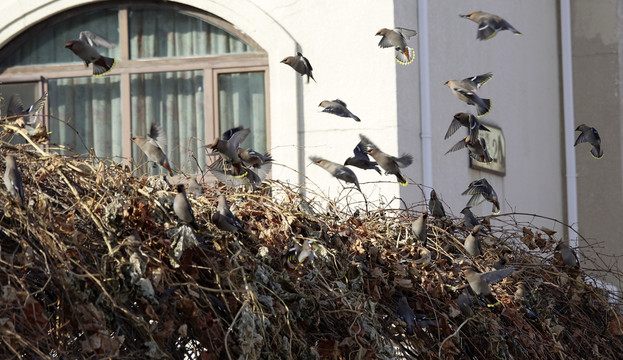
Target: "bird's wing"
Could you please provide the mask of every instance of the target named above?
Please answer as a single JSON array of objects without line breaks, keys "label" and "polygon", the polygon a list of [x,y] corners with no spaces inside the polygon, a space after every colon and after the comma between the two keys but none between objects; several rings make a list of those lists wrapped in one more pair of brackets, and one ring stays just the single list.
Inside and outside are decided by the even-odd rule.
[{"label": "bird's wing", "polygon": [[332,101],[336,103],[337,103],[346,108],[347,107],[346,103],[339,99],[336,99]]},{"label": "bird's wing", "polygon": [[369,156],[365,150],[365,144],[362,139],[353,150],[353,152],[355,156],[355,158],[369,160]]},{"label": "bird's wing", "polygon": [[11,116],[20,115],[24,114],[24,108],[23,103],[19,95],[15,94],[10,97],[7,108],[7,116]]},{"label": "bird's wing", "polygon": [[394,29],[404,36],[407,40],[408,39],[416,35],[417,35],[417,31],[409,29],[397,27],[397,28]]},{"label": "bird's wing", "polygon": [[493,74],[490,72],[485,74],[473,76],[462,80],[462,83],[468,83],[478,89],[493,77]]},{"label": "bird's wing", "polygon": [[378,44],[379,47],[384,48],[394,47],[395,46],[389,38],[383,35],[381,39]]},{"label": "bird's wing", "polygon": [[158,123],[152,123],[148,136],[150,142],[159,147],[163,150],[166,148],[167,142],[167,138],[166,134],[162,128]]},{"label": "bird's wing", "polygon": [[360,143],[360,144],[364,144],[365,148],[372,148],[379,149],[378,147],[365,136],[361,134],[359,135],[361,140]]},{"label": "bird's wing", "polygon": [[308,71],[312,71],[313,69],[309,61],[306,57],[302,56],[302,54],[300,53],[298,53],[301,57],[306,68],[310,70]]},{"label": "bird's wing", "polygon": [[[465,139],[462,139],[450,148],[445,154],[449,154],[448,153],[460,150],[466,147],[466,144]],[[459,125],[460,127],[460,124]]]},{"label": "bird's wing", "polygon": [[447,139],[452,135],[462,126],[460,122],[454,118],[453,118],[449,127],[445,135],[444,139]]},{"label": "bird's wing", "polygon": [[498,29],[496,25],[497,24],[492,23],[487,19],[483,19],[479,24],[477,34],[477,38],[480,40],[487,40],[493,37],[497,34]]},{"label": "bird's wing", "polygon": [[403,154],[400,158],[392,157],[393,159],[396,163],[399,168],[404,168],[410,165],[413,161],[413,156],[410,154]]},{"label": "bird's wing", "polygon": [[466,205],[466,206],[471,207],[477,206],[485,200],[484,196],[481,195],[483,194],[474,194],[470,199]]},{"label": "bird's wing", "polygon": [[574,146],[578,145],[576,144],[584,143],[588,141],[587,137],[584,132],[581,132],[575,141]]},{"label": "bird's wing", "polygon": [[222,139],[226,141],[230,139],[233,134],[243,129],[243,127],[242,126],[238,126],[227,130],[222,134]]},{"label": "bird's wing", "polygon": [[242,129],[232,134],[231,138],[227,141],[232,145],[234,149],[237,149],[250,133],[250,129]]},{"label": "bird's wing", "polygon": [[81,31],[79,37],[80,40],[86,42],[90,45],[94,47],[101,47],[112,48],[117,45],[104,37],[90,31]]},{"label": "bird's wing", "polygon": [[506,277],[512,274],[515,270],[515,268],[511,267],[510,268],[506,268],[489,272],[484,273],[480,274],[482,275],[482,279],[485,280],[489,285],[494,284],[502,280]]},{"label": "bird's wing", "polygon": [[[47,91],[46,93],[28,108],[27,113],[31,115],[37,115],[43,108],[47,100],[48,95]],[[27,124],[32,125],[42,123],[42,118],[38,116],[32,116],[27,119]]]},{"label": "bird's wing", "polygon": [[344,117],[347,117],[348,115],[345,110],[347,109],[342,105],[341,107],[339,106],[327,107],[322,110],[322,112],[325,112],[333,114]]}]

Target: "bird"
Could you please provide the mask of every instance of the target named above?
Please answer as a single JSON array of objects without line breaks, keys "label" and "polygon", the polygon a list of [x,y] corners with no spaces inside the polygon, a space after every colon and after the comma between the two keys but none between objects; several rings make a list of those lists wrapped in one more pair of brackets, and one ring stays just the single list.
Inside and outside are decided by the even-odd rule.
[{"label": "bird", "polygon": [[202,186],[198,183],[195,176],[191,176],[189,180],[189,189],[191,193],[192,194],[196,196],[200,196],[204,194],[204,190]]},{"label": "bird", "polygon": [[222,133],[222,140],[229,140],[233,134],[239,131],[244,129],[244,127],[242,126],[236,126],[238,127],[231,128],[227,130]]},{"label": "bird", "polygon": [[21,173],[20,173],[16,159],[14,155],[6,155],[5,160],[6,166],[4,176],[3,178],[5,186],[10,195],[14,197],[18,203],[21,208],[24,208],[24,192]]},{"label": "bird", "polygon": [[231,232],[235,234],[244,227],[243,226],[239,219],[232,213],[228,205],[224,194],[219,194],[218,201],[216,210],[212,216],[212,222],[221,230]]},{"label": "bird", "polygon": [[357,189],[361,192],[361,189],[357,178],[354,172],[349,168],[344,165],[337,163],[315,156],[311,156],[310,159],[313,162],[324,169],[336,178],[355,185]]},{"label": "bird", "polygon": [[462,126],[467,127],[469,131],[469,135],[473,138],[478,138],[478,131],[485,131],[489,132],[490,130],[479,122],[476,116],[473,115],[473,114],[461,112],[455,114],[445,135],[444,139],[448,139],[452,135]]},{"label": "bird", "polygon": [[482,226],[481,225],[477,225],[473,227],[470,233],[467,237],[464,242],[464,247],[468,254],[472,256],[478,256],[482,254],[481,244],[478,235],[479,231]]},{"label": "bird", "polygon": [[324,108],[321,112],[326,112],[342,117],[348,117],[352,118],[358,122],[362,121],[358,117],[348,110],[346,103],[339,99],[332,100],[334,101],[325,100],[320,102],[319,106]]},{"label": "bird", "polygon": [[406,179],[402,175],[399,168],[404,168],[410,165],[413,161],[413,156],[409,154],[403,154],[400,158],[391,156],[383,152],[366,137],[360,133],[360,140],[365,144],[366,152],[374,158],[379,166],[384,170],[386,174],[390,174],[395,175],[400,185],[406,186],[408,183]]},{"label": "bird", "polygon": [[469,284],[470,287],[475,294],[479,297],[484,298],[485,301],[488,307],[496,306],[499,302],[493,295],[489,286],[491,284],[497,283],[514,272],[515,268],[507,268],[483,273],[479,273],[469,266],[464,269],[464,275]]},{"label": "bird", "polygon": [[243,176],[247,175],[243,171],[241,160],[238,154],[238,149],[240,145],[250,133],[250,129],[241,129],[241,130],[234,132],[228,140],[223,140],[217,137],[209,147],[220,155],[225,162],[232,165],[236,176]]},{"label": "bird", "polygon": [[345,160],[344,165],[354,166],[358,168],[366,170],[368,169],[372,169],[376,170],[381,175],[381,171],[378,166],[376,162],[370,160],[368,153],[365,150],[365,144],[361,140],[353,150],[354,157],[350,157]]},{"label": "bird", "polygon": [[593,157],[600,159],[602,158],[604,154],[601,146],[601,142],[600,137],[596,129],[588,126],[584,124],[580,124],[576,129],[576,131],[581,131],[574,144],[575,147],[577,144],[587,142],[593,146],[590,151]]},{"label": "bird", "polygon": [[575,251],[566,244],[561,241],[555,248],[559,253],[564,265],[571,268],[579,267],[579,260]]},{"label": "bird", "polygon": [[38,116],[47,101],[48,93],[46,92],[26,110],[24,107],[22,100],[18,94],[13,94],[9,99],[7,107],[7,117],[14,117],[16,126],[25,128],[34,141],[38,143],[49,140],[49,134],[42,116]]},{"label": "bird", "polygon": [[243,148],[238,148],[238,155],[240,159],[247,166],[251,166],[255,168],[259,167],[263,164],[267,162],[273,161],[272,157],[271,157],[270,153],[262,154],[251,149]]},{"label": "bird", "polygon": [[137,136],[132,137],[131,140],[145,153],[149,160],[165,168],[171,177],[173,174],[165,151],[167,140],[166,134],[160,125],[156,123],[152,123],[149,133],[147,137]]},{"label": "bird", "polygon": [[294,268],[295,270],[308,259],[311,263],[314,257],[313,246],[310,240],[305,240],[301,243],[296,242],[294,246],[289,249],[283,257],[284,261],[287,263],[290,268]]},{"label": "bird", "polygon": [[472,308],[473,302],[471,297],[467,291],[468,290],[463,290],[457,299],[457,304],[459,307],[462,313],[465,317],[470,317],[474,315],[473,309]]},{"label": "bird", "polygon": [[447,80],[444,84],[450,88],[455,96],[460,100],[466,102],[467,104],[476,106],[478,117],[481,117],[485,115],[490,111],[491,105],[491,100],[480,98],[475,92],[485,83],[493,77],[493,73],[485,73],[487,74],[478,75],[464,79],[460,81],[456,80]]},{"label": "bird", "polygon": [[294,69],[298,73],[302,76],[307,75],[307,83],[309,83],[310,78],[316,82],[312,74],[313,69],[308,59],[303,56],[301,52],[297,52],[295,56],[289,56],[284,59],[280,62],[288,65]]},{"label": "bird", "polygon": [[492,214],[499,214],[500,208],[498,197],[495,191],[485,178],[473,181],[469,184],[468,189],[463,192],[462,195],[473,195],[470,199],[467,204],[468,207],[474,206],[480,204],[483,200],[487,200],[493,204],[492,209]]},{"label": "bird", "polygon": [[487,40],[493,38],[499,31],[508,30],[517,35],[523,35],[505,20],[499,16],[481,11],[475,11],[464,15],[458,15],[462,18],[468,19],[478,24],[477,38],[480,40]]},{"label": "bird", "polygon": [[82,31],[79,35],[78,39],[69,41],[65,45],[65,47],[71,50],[76,55],[84,61],[87,68],[90,63],[93,63],[93,77],[99,77],[109,73],[116,64],[116,60],[113,58],[102,56],[94,47],[102,47],[111,48],[116,46],[116,44],[90,31]]},{"label": "bird", "polygon": [[414,333],[415,318],[415,314],[412,309],[409,305],[406,297],[402,296],[399,300],[396,308],[395,313],[398,317],[406,323],[407,327],[406,331],[408,335],[413,335]]},{"label": "bird", "polygon": [[393,47],[396,51],[396,61],[402,65],[407,65],[414,61],[414,49],[407,46],[406,41],[418,33],[414,30],[399,27],[392,29],[383,28],[378,31],[375,36],[383,36],[379,42],[378,47],[385,48]]},{"label": "bird", "polygon": [[412,224],[412,231],[415,238],[420,242],[423,247],[426,247],[427,243],[427,223],[428,211],[424,210],[421,214]]},{"label": "bird", "polygon": [[469,206],[468,206],[461,210],[461,212],[464,216],[464,223],[467,229],[467,230],[471,231],[475,226],[480,225],[480,223],[471,210]]},{"label": "bird", "polygon": [[243,167],[243,175],[235,175],[225,169],[223,162],[220,161],[210,167],[210,171],[217,180],[230,187],[236,188],[241,187],[248,189],[250,191],[256,190],[260,184],[264,181],[270,172],[272,163],[269,162],[250,168]]},{"label": "bird", "polygon": [[428,205],[429,212],[436,218],[440,219],[446,216],[444,208],[442,203],[437,196],[435,189],[431,190],[430,197]]},{"label": "bird", "polygon": [[173,209],[177,217],[183,222],[189,225],[196,230],[199,228],[194,216],[191,205],[187,198],[184,184],[177,184],[176,189],[177,193],[174,199]]},{"label": "bird", "polygon": [[464,148],[467,148],[469,152],[469,156],[473,159],[480,162],[487,163],[494,161],[490,156],[486,146],[486,141],[482,138],[473,138],[470,134],[468,136],[458,142],[447,151],[445,155],[451,152],[457,151]]}]

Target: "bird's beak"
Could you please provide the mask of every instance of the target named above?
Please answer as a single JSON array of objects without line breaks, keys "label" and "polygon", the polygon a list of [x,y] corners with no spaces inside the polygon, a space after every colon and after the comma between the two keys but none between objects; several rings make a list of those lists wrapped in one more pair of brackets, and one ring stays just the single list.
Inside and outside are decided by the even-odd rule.
[{"label": "bird's beak", "polygon": [[281,61],[279,62],[281,63],[285,63],[287,59],[285,58]]},{"label": "bird's beak", "polygon": [[65,44],[65,48],[71,48],[72,47],[72,43],[69,42]]},{"label": "bird's beak", "polygon": [[469,16],[469,14],[459,14],[459,17],[464,18],[468,18]]}]

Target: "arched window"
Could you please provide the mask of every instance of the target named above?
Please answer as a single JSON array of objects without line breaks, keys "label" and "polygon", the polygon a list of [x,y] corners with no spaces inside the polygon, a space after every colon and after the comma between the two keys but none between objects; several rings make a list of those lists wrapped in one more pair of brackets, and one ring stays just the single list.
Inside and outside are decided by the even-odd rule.
[{"label": "arched window", "polygon": [[[252,39],[235,29],[233,25],[213,15],[180,4],[114,1],[80,7],[52,17],[28,29],[0,50],[0,94],[6,99],[16,92],[27,106],[48,90],[49,98],[46,108],[49,119],[50,142],[66,147],[75,153],[82,154],[93,150],[98,157],[133,158],[137,164],[145,164],[146,158],[130,139],[132,135],[145,135],[153,121],[161,124],[168,137],[167,152],[173,167],[186,172],[195,172],[207,162],[203,145],[209,144],[222,130],[240,125],[251,128],[252,132],[244,145],[264,152],[267,147],[267,55]],[[86,68],[80,59],[63,46],[68,41],[74,39],[84,30],[96,33],[116,43],[114,48],[97,48],[101,55],[117,58],[117,64],[109,74],[98,78],[92,77],[92,68]],[[6,115],[6,100],[0,110]]]}]

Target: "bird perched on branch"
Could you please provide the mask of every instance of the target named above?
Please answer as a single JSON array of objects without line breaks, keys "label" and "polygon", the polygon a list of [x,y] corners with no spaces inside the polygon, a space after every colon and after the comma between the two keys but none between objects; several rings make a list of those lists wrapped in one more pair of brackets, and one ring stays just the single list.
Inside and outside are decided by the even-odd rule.
[{"label": "bird perched on branch", "polygon": [[365,170],[370,169],[376,170],[380,174],[382,174],[376,162],[370,160],[368,153],[365,150],[365,144],[361,140],[353,150],[354,156],[347,158],[344,165],[356,166],[355,167]]},{"label": "bird perched on branch", "polygon": [[116,59],[103,56],[99,54],[95,47],[102,47],[111,48],[116,46],[116,44],[99,35],[89,31],[81,31],[78,39],[69,41],[65,45],[65,47],[71,50],[76,55],[84,61],[87,67],[91,62],[93,65],[93,77],[100,77],[110,72],[116,63]]},{"label": "bird perched on branch", "polygon": [[427,223],[428,211],[424,210],[421,214],[412,224],[412,231],[415,238],[420,242],[423,247],[426,247],[427,243]]},{"label": "bird perched on branch", "polygon": [[479,273],[470,267],[464,268],[464,275],[469,284],[470,287],[475,294],[479,297],[484,298],[485,301],[488,307],[493,307],[500,303],[491,292],[489,285],[497,283],[513,273],[515,269],[513,268],[507,268],[483,273]]},{"label": "bird perched on branch", "polygon": [[561,241],[556,247],[555,250],[557,250],[565,266],[572,268],[579,267],[579,260],[575,251],[566,244]]},{"label": "bird perched on branch", "polygon": [[137,136],[132,137],[131,140],[145,153],[149,160],[163,167],[168,171],[170,176],[174,176],[165,152],[167,141],[166,133],[164,131],[161,126],[156,123],[152,123],[147,137]]},{"label": "bird perched on branch", "polygon": [[413,161],[413,156],[409,154],[404,154],[400,157],[390,156],[382,151],[364,135],[360,134],[360,139],[365,145],[367,153],[374,158],[379,166],[384,170],[386,174],[390,174],[395,175],[400,185],[406,186],[408,183],[406,179],[402,175],[399,168],[404,168],[410,165]]},{"label": "bird perched on branch", "polygon": [[464,148],[467,148],[469,152],[469,156],[473,159],[480,162],[487,163],[493,161],[489,154],[487,149],[485,140],[482,138],[474,138],[470,135],[469,135],[457,143],[446,152],[446,155],[451,152],[457,151]]},{"label": "bird perched on branch", "polygon": [[492,213],[497,215],[500,211],[500,207],[497,195],[495,191],[485,178],[473,181],[469,184],[468,189],[463,192],[462,195],[473,195],[467,203],[467,207],[471,207],[480,204],[482,201],[487,200],[493,204]]},{"label": "bird perched on branch", "polygon": [[483,74],[467,78],[460,81],[456,80],[449,80],[445,82],[445,85],[449,87],[458,99],[465,102],[469,105],[474,105],[477,109],[478,117],[481,117],[485,115],[490,111],[491,105],[491,100],[480,98],[475,92],[485,83],[493,77],[492,73]]},{"label": "bird perched on branch", "polygon": [[407,65],[414,61],[414,49],[407,46],[406,41],[417,34],[416,30],[412,30],[398,27],[394,29],[381,28],[376,34],[376,36],[383,36],[379,42],[378,47],[385,48],[393,47],[396,51],[395,57],[397,62],[402,65]]},{"label": "bird perched on branch", "polygon": [[235,175],[241,177],[246,175],[242,166],[238,151],[240,145],[250,133],[250,129],[241,129],[232,133],[229,139],[225,140],[217,137],[209,147],[220,155],[223,160],[228,164],[232,165]]},{"label": "bird perched on branch", "polygon": [[311,156],[310,159],[312,161],[317,165],[324,169],[336,178],[355,185],[357,189],[361,192],[360,186],[357,178],[353,171],[347,167],[343,165],[315,156]]},{"label": "bird perched on branch", "polygon": [[5,186],[10,195],[14,197],[20,207],[24,209],[24,192],[21,173],[18,168],[17,162],[14,155],[7,155],[5,159],[5,164],[6,166],[4,176],[3,178]]},{"label": "bird perched on branch", "polygon": [[584,124],[580,124],[576,129],[576,131],[581,131],[574,144],[575,147],[578,144],[587,142],[593,146],[590,151],[593,157],[600,159],[603,157],[603,151],[601,147],[601,142],[600,137],[596,129],[588,126]]},{"label": "bird perched on branch", "polygon": [[348,109],[346,103],[338,99],[336,99],[332,101],[325,100],[320,103],[319,106],[324,108],[321,112],[326,112],[342,117],[348,117],[352,118],[358,122],[362,121]]},{"label": "bird perched on branch", "polygon": [[290,66],[298,73],[302,76],[307,74],[307,84],[310,78],[316,82],[312,74],[313,69],[308,59],[303,56],[301,52],[297,52],[295,56],[290,56],[285,58],[280,62]]},{"label": "bird perched on branch", "polygon": [[482,226],[480,225],[475,225],[467,237],[464,242],[464,247],[468,254],[472,256],[478,256],[482,254],[482,250],[480,240],[478,236],[479,231]]},{"label": "bird perched on branch", "polygon": [[228,205],[224,194],[218,196],[218,201],[216,210],[212,216],[212,222],[221,230],[231,232],[235,234],[239,231],[243,229],[243,226],[239,219],[232,213]]},{"label": "bird perched on branch", "polygon": [[476,116],[473,115],[473,114],[461,112],[455,114],[447,131],[445,135],[444,139],[448,139],[452,135],[462,126],[466,127],[469,131],[469,135],[473,138],[478,138],[478,131],[485,131],[489,132],[490,130],[479,122]]},{"label": "bird perched on branch", "polygon": [[458,15],[462,18],[468,19],[478,24],[477,38],[480,40],[487,40],[492,38],[500,31],[509,30],[516,35],[522,35],[522,33],[517,30],[505,20],[499,16],[481,11],[476,11],[463,15]]},{"label": "bird perched on branch", "polygon": [[191,226],[195,230],[199,229],[194,216],[191,205],[187,198],[185,188],[183,184],[177,184],[176,189],[177,193],[174,199],[173,209],[178,218],[183,222]]},{"label": "bird perched on branch", "polygon": [[428,206],[429,211],[435,218],[440,219],[446,216],[444,208],[442,203],[437,196],[435,189],[431,190]]}]

